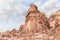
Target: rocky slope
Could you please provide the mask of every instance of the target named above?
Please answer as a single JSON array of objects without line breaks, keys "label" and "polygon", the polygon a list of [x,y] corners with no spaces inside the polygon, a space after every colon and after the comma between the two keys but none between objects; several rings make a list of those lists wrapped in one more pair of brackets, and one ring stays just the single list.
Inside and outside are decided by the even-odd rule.
[{"label": "rocky slope", "polygon": [[52,14],[50,18],[47,18],[45,15],[45,13],[39,11],[36,5],[32,4],[31,4],[29,9],[28,9],[25,21],[25,24],[24,25],[20,25],[20,26],[19,30],[14,29],[10,31],[3,32],[1,33],[0,31],[0,40],[60,40],[60,10],[59,10],[53,14]]}]

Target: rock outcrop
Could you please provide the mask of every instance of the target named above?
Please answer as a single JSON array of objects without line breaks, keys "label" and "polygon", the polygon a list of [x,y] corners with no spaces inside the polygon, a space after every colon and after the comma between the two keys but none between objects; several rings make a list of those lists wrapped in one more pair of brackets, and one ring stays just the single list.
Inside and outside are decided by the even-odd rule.
[{"label": "rock outcrop", "polygon": [[[52,15],[51,16],[48,21],[49,21],[50,29],[50,35],[55,37],[53,38],[56,40],[60,40],[60,10],[57,11]],[[51,32],[52,32],[52,33],[51,34]]]},{"label": "rock outcrop", "polygon": [[[48,29],[47,26],[46,22],[48,21],[46,21],[47,19],[46,17],[44,13],[43,15],[40,11],[39,13],[37,6],[33,4],[31,4],[29,9],[28,9],[26,18],[25,23],[25,28],[23,28],[26,34],[26,32],[41,32],[42,31]],[[46,28],[46,29],[45,29],[45,28]]]},{"label": "rock outcrop", "polygon": [[31,4],[27,12],[26,19],[25,20],[25,24],[24,25],[20,25],[20,26],[19,30],[13,29],[13,30],[0,33],[0,40],[60,40],[60,10],[59,10],[55,13],[53,15],[52,14],[50,18],[47,18],[45,15],[45,13],[39,11],[36,5],[32,4]]}]

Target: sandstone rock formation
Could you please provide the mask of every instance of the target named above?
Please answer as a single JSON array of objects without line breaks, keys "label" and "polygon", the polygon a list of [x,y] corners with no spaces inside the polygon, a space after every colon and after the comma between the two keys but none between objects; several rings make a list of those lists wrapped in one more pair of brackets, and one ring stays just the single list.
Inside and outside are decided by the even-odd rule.
[{"label": "sandstone rock formation", "polygon": [[[48,21],[49,21],[50,29],[50,35],[54,36],[54,39],[56,40],[60,40],[60,10],[57,11],[52,15],[51,16]],[[51,34],[51,32],[52,32],[52,33]]]},{"label": "sandstone rock formation", "polygon": [[13,29],[13,30],[0,33],[0,40],[60,40],[60,10],[59,10],[55,13],[53,15],[52,14],[50,18],[47,18],[45,15],[45,13],[39,11],[36,5],[32,4],[31,4],[27,12],[26,19],[25,20],[25,24],[24,25],[20,25],[20,26],[19,30]]},{"label": "sandstone rock formation", "polygon": [[[47,22],[46,20],[48,19],[46,17],[45,14],[43,14],[42,13],[38,11],[38,9],[37,6],[33,4],[30,5],[30,7],[27,12],[26,20],[25,20],[25,28],[24,28],[24,31],[26,31],[26,32],[39,32],[40,31],[41,32],[42,30],[45,30],[45,27],[47,29],[47,25],[46,22]],[[42,28],[42,27],[44,27]],[[46,24],[46,25],[45,25]],[[44,29],[43,28],[44,28]]]}]

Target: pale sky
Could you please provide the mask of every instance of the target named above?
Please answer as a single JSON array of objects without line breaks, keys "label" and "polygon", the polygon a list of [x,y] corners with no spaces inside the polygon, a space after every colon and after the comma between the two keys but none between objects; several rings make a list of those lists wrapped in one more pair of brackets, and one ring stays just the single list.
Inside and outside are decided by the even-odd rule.
[{"label": "pale sky", "polygon": [[57,10],[59,10],[60,8],[60,0],[0,0],[0,32],[7,31],[8,30],[12,30],[14,28],[19,29],[20,25],[24,23],[25,18],[27,10],[30,4],[33,3],[36,5],[37,5],[38,9],[41,11],[45,12],[46,16],[48,17]]}]

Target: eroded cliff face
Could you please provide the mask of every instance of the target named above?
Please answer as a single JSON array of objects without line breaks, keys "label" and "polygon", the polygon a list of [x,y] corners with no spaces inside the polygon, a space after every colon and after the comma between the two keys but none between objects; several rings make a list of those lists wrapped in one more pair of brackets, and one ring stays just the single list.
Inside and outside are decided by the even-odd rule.
[{"label": "eroded cliff face", "polygon": [[[55,37],[53,38],[56,40],[60,40],[60,10],[57,11],[53,14],[51,16],[48,21],[49,21],[50,29],[50,35]],[[51,32],[52,32],[52,33],[51,34]]]},{"label": "eroded cliff face", "polygon": [[39,11],[36,5],[32,4],[31,4],[27,12],[26,19],[25,20],[25,24],[24,25],[20,25],[20,26],[19,30],[14,29],[10,31],[5,31],[7,32],[0,33],[0,40],[60,40],[60,29],[59,31],[60,27],[60,10],[59,10],[55,13],[53,15],[52,14],[50,18],[47,18],[45,15],[45,13]]},{"label": "eroded cliff face", "polygon": [[[40,32],[44,30],[46,30],[48,29],[46,22],[47,22],[47,18],[46,17],[44,13],[43,15],[40,11],[39,13],[37,6],[33,4],[31,4],[29,9],[28,9],[26,18],[25,23],[25,27],[22,29],[26,32],[25,33],[29,32],[28,33],[32,32],[32,33],[36,32]],[[47,29],[45,29],[45,28],[46,28]]]}]

